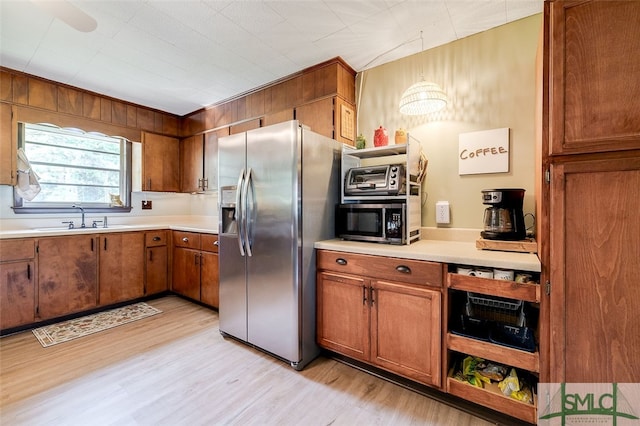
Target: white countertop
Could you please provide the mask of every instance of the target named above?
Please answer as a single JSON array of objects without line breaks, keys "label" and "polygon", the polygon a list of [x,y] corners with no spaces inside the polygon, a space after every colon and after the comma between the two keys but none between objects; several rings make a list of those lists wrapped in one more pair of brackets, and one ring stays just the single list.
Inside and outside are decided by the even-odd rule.
[{"label": "white countertop", "polygon": [[21,238],[28,238],[99,233],[140,231],[166,229],[192,232],[218,234],[218,222],[216,217],[200,217],[178,216],[174,217],[168,216],[160,216],[162,217],[134,218],[127,218],[126,223],[115,223],[125,221],[109,218],[114,223],[109,223],[107,228],[100,227],[94,228],[90,227],[69,229],[61,225],[55,225],[48,223],[27,228],[25,227],[16,227],[9,229],[4,225],[0,231],[0,239]]},{"label": "white countertop", "polygon": [[423,239],[408,245],[395,245],[348,241],[337,239],[316,242],[314,246],[317,249],[322,249],[345,252],[393,257],[408,259],[423,260],[446,263],[491,267],[537,272],[541,272],[541,264],[537,254],[476,249],[475,242],[469,242]]}]

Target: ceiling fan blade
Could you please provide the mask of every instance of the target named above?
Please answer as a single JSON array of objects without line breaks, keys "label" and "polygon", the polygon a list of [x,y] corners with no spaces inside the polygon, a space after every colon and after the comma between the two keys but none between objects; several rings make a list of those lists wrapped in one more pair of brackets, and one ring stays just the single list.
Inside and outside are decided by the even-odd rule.
[{"label": "ceiling fan blade", "polygon": [[66,0],[30,0],[35,4],[55,17],[59,19],[78,31],[85,32],[89,32],[93,31],[97,28],[97,24],[96,20]]}]

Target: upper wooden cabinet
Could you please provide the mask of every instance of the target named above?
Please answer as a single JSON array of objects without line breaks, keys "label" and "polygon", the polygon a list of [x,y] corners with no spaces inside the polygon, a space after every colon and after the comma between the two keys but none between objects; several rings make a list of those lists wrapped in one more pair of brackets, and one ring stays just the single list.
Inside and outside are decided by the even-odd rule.
[{"label": "upper wooden cabinet", "polygon": [[176,138],[146,132],[142,132],[143,173],[142,188],[144,191],[177,192],[180,190],[180,141]]},{"label": "upper wooden cabinet", "polygon": [[551,104],[550,151],[551,155],[634,149],[640,148],[640,63],[638,56],[640,49],[640,4],[636,1],[555,1],[550,4],[549,14],[550,28],[549,61]]},{"label": "upper wooden cabinet", "polygon": [[15,183],[16,153],[17,142],[13,140],[12,133],[12,108],[10,104],[2,102],[0,102],[0,185],[12,185]]},{"label": "upper wooden cabinet", "polygon": [[180,145],[181,192],[187,192],[191,193],[212,191],[217,190],[217,142],[218,138],[229,135],[229,126],[221,129],[204,134],[195,135],[181,140]]},{"label": "upper wooden cabinet", "polygon": [[180,140],[180,158],[181,180],[181,192],[201,192],[204,186],[203,179],[204,149],[204,135],[200,134]]},{"label": "upper wooden cabinet", "polygon": [[353,105],[338,97],[331,97],[318,100],[296,107],[295,114],[300,123],[307,126],[313,131],[346,144],[354,145],[355,137],[355,110]]}]

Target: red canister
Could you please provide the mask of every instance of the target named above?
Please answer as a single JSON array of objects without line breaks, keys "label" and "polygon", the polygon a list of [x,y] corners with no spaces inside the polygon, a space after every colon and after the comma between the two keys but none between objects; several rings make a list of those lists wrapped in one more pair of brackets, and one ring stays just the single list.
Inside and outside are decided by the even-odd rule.
[{"label": "red canister", "polygon": [[374,145],[375,147],[384,146],[388,145],[388,133],[386,129],[381,126],[379,128],[375,130],[374,135]]}]

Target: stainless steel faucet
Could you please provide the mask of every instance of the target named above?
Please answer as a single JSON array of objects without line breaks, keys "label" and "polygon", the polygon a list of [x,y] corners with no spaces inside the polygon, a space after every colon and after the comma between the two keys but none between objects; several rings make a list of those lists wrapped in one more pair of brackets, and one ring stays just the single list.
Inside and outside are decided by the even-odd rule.
[{"label": "stainless steel faucet", "polygon": [[76,208],[80,209],[81,213],[81,228],[85,228],[86,227],[85,222],[85,212],[83,207],[75,205],[72,205],[72,208]]}]

